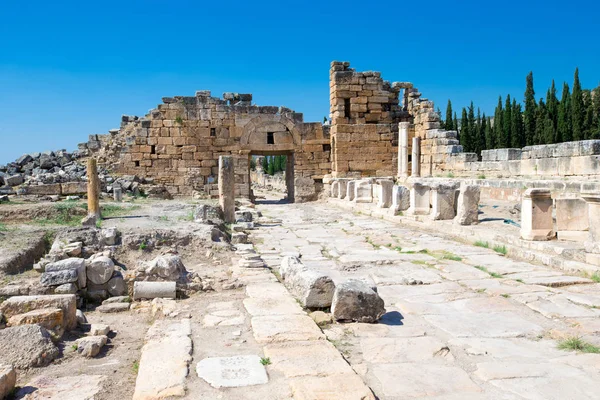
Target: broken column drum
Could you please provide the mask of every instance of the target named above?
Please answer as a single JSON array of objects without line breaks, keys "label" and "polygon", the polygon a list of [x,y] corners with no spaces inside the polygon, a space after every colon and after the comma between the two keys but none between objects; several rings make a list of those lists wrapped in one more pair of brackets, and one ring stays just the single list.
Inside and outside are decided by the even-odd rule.
[{"label": "broken column drum", "polygon": [[176,282],[171,281],[169,282],[163,282],[155,281],[157,282],[143,281],[135,281],[133,291],[133,296],[135,300],[142,299],[148,299],[161,298],[176,299]]},{"label": "broken column drum", "polygon": [[89,158],[87,164],[87,172],[88,182],[87,186],[88,206],[88,215],[92,215],[98,218],[100,217],[99,196],[99,181],[97,167],[97,162],[95,158]]},{"label": "broken column drum", "polygon": [[234,163],[233,157],[229,156],[219,156],[219,174],[218,179],[219,203],[222,209],[225,223],[231,223],[235,222],[235,186]]},{"label": "broken column drum", "polygon": [[550,190],[542,189],[527,189],[523,195],[521,215],[521,238],[525,240],[538,241],[542,241],[549,240],[554,237],[554,233],[552,213],[553,202]]}]

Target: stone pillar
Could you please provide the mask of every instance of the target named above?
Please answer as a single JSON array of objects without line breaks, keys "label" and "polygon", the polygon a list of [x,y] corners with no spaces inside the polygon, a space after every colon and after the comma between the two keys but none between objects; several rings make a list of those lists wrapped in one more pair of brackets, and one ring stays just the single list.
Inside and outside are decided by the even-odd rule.
[{"label": "stone pillar", "polygon": [[354,201],[357,203],[373,203],[372,188],[372,184],[370,180],[361,180],[357,182],[356,180]]},{"label": "stone pillar", "polygon": [[100,218],[99,195],[99,181],[97,169],[97,162],[95,158],[89,158],[87,162],[87,175],[88,179],[87,186],[88,210],[88,215],[97,217],[95,218]]},{"label": "stone pillar", "polygon": [[411,162],[412,166],[411,177],[420,177],[421,173],[421,167],[420,158],[421,154],[420,149],[420,137],[414,137],[412,143],[412,151]]},{"label": "stone pillar", "polygon": [[224,215],[224,221],[227,223],[235,223],[235,186],[234,163],[233,156],[220,156],[219,159],[218,181],[219,199],[219,203]]},{"label": "stone pillar", "polygon": [[600,254],[600,193],[591,193],[581,193],[582,198],[585,200],[588,206],[589,230],[588,240],[584,243],[586,252],[591,253]]},{"label": "stone pillar", "polygon": [[410,192],[407,187],[401,186],[395,185],[397,186],[393,186],[392,195],[392,205],[391,207],[395,215],[400,212],[405,211],[410,207]]},{"label": "stone pillar", "polygon": [[469,225],[478,223],[478,214],[479,210],[478,208],[480,197],[480,187],[476,185],[468,185],[463,182],[460,187],[460,191],[457,202],[457,215],[454,222],[461,225]]},{"label": "stone pillar", "polygon": [[287,197],[287,201],[291,203],[295,203],[295,184],[294,165],[295,161],[294,160],[294,154],[288,154],[286,157],[286,179]]},{"label": "stone pillar", "polygon": [[427,186],[420,183],[415,182],[412,187],[410,191],[410,206],[407,212],[410,215],[428,215],[430,212],[430,188]]},{"label": "stone pillar", "polygon": [[339,180],[336,180],[331,183],[331,198],[337,198],[339,194],[339,190],[340,184]]},{"label": "stone pillar", "polygon": [[122,189],[119,185],[113,187],[113,191],[114,201],[117,202],[121,202],[122,200]]},{"label": "stone pillar", "polygon": [[521,214],[521,238],[525,240],[538,241],[543,241],[552,239],[554,235],[552,212],[553,203],[550,190],[544,189],[527,189],[523,195]]},{"label": "stone pillar", "polygon": [[343,199],[346,197],[347,193],[347,179],[339,179],[338,193],[338,197],[339,199]]},{"label": "stone pillar", "polygon": [[353,201],[355,197],[355,191],[356,181],[354,180],[349,180],[347,183],[347,187],[346,192],[347,190],[347,195],[346,197],[348,201]]},{"label": "stone pillar", "polygon": [[408,130],[410,123],[408,122],[399,122],[399,134],[398,141],[399,139],[398,156],[398,177],[404,178],[408,177]]},{"label": "stone pillar", "polygon": [[378,181],[378,199],[377,208],[389,208],[392,203],[392,192],[394,184],[392,180],[387,179],[383,179]]},{"label": "stone pillar", "polygon": [[456,197],[455,195],[457,187],[457,183],[440,183],[432,187],[431,194],[431,218],[434,220],[447,220],[454,219],[456,212],[454,206]]}]

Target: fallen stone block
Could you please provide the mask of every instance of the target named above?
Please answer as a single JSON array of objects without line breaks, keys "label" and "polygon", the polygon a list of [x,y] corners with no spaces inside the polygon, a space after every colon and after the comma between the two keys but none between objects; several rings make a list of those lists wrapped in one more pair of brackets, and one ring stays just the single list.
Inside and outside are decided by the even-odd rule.
[{"label": "fallen stone block", "polygon": [[66,330],[70,330],[77,327],[76,308],[76,295],[39,295],[37,296],[15,296],[8,299],[0,305],[0,311],[8,318],[19,314],[23,314],[34,310],[50,308],[60,308],[63,312],[64,325]]},{"label": "fallen stone block", "polygon": [[8,398],[8,395],[12,393],[16,383],[16,372],[12,365],[0,365],[0,399]]},{"label": "fallen stone block", "polygon": [[142,349],[135,389],[132,400],[164,399],[173,396],[185,396],[186,388],[186,378],[188,374],[188,366],[192,359],[191,355],[192,351],[191,326],[189,318],[178,321],[166,320],[156,320],[146,334],[145,343]]},{"label": "fallen stone block", "polygon": [[247,243],[248,236],[246,233],[240,232],[233,232],[231,236],[231,244],[243,244]]},{"label": "fallen stone block", "polygon": [[133,295],[134,300],[144,299],[165,298],[176,299],[176,282],[144,282],[138,281],[134,282]]},{"label": "fallen stone block", "polygon": [[22,314],[14,315],[8,319],[8,326],[15,326],[31,324],[38,324],[54,334],[58,337],[62,337],[64,330],[64,318],[62,309],[58,308],[48,308],[35,310]]},{"label": "fallen stone block", "polygon": [[228,387],[239,387],[259,385],[268,383],[268,377],[265,368],[261,363],[261,358],[256,355],[246,355],[248,356],[218,357],[206,358],[198,362],[196,369],[198,376],[215,388]]},{"label": "fallen stone block", "polygon": [[29,382],[16,393],[16,398],[27,400],[45,400],[96,399],[102,388],[102,383],[106,378],[106,376],[100,375],[82,375],[78,374],[77,376],[67,376],[58,378],[50,376],[40,376]]},{"label": "fallen stone block", "polygon": [[349,280],[337,285],[333,297],[331,310],[334,319],[340,321],[347,321],[366,322],[368,323],[375,322],[386,313],[383,300],[366,282],[355,280]]},{"label": "fallen stone block", "polygon": [[186,277],[187,271],[179,255],[173,254],[165,254],[157,257],[151,261],[142,264],[138,269],[142,270],[145,274],[162,280],[177,281]]},{"label": "fallen stone block", "polygon": [[[55,284],[56,285],[60,285],[65,283],[76,282],[79,289],[80,288],[86,288],[87,274],[85,263],[85,260],[81,258],[72,257],[65,259],[50,263],[45,266],[45,272],[48,273],[64,272],[69,271],[75,271],[77,279]],[[48,283],[51,280],[58,281],[58,274],[55,274],[56,276],[46,278]],[[65,280],[69,275],[70,274],[65,274]],[[41,279],[43,279],[44,275],[43,273]]]},{"label": "fallen stone block", "polygon": [[119,233],[117,229],[118,228],[112,227],[109,228],[105,228],[101,230],[100,235],[101,240],[103,240],[105,244],[109,246],[113,246],[116,245]]},{"label": "fallen stone block", "polygon": [[110,331],[111,330],[109,325],[103,324],[92,324],[90,327],[89,335],[92,336],[107,336]]},{"label": "fallen stone block", "polygon": [[76,270],[62,270],[64,271],[46,272],[42,273],[40,277],[40,281],[41,285],[46,286],[54,286],[66,284],[76,282],[78,281],[78,275]]},{"label": "fallen stone block", "polygon": [[335,288],[332,278],[323,273],[304,268],[304,269],[286,275],[285,284],[296,298],[300,301],[303,306],[309,308],[325,308],[331,306]]},{"label": "fallen stone block", "polygon": [[461,225],[470,225],[478,223],[479,204],[480,196],[480,187],[476,185],[465,185],[464,182],[461,186],[457,202],[457,215],[455,219],[455,222]]},{"label": "fallen stone block", "polygon": [[124,312],[129,311],[130,307],[130,303],[111,303],[107,304],[104,304],[96,308],[96,311],[103,313],[113,313]]},{"label": "fallen stone block", "polygon": [[236,223],[245,222],[252,222],[253,220],[253,216],[251,212],[249,211],[236,211],[235,214],[235,221]]},{"label": "fallen stone block", "polygon": [[93,258],[87,266],[87,279],[91,282],[97,285],[101,285],[107,283],[111,278],[115,270],[114,267],[114,263],[109,257],[103,256],[100,256]]},{"label": "fallen stone block", "polygon": [[46,366],[59,355],[59,350],[52,342],[50,333],[44,328],[38,325],[22,325],[11,327],[0,330],[0,363],[13,365],[16,369],[26,369]]},{"label": "fallen stone block", "polygon": [[95,357],[101,350],[104,345],[106,345],[108,338],[104,335],[99,335],[97,336],[90,336],[81,338],[77,340],[77,352],[81,355],[88,358]]},{"label": "fallen stone block", "polygon": [[279,272],[282,279],[287,279],[288,275],[295,273],[305,268],[305,267],[298,257],[294,256],[284,256],[281,261]]},{"label": "fallen stone block", "polygon": [[106,289],[111,296],[121,296],[127,293],[127,286],[121,273],[117,271],[115,271],[112,278],[106,283]]}]

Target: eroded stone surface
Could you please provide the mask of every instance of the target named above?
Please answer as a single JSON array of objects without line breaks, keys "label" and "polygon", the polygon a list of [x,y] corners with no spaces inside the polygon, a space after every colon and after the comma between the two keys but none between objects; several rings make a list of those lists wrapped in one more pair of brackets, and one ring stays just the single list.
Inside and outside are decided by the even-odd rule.
[{"label": "eroded stone surface", "polygon": [[227,387],[238,387],[258,385],[269,383],[265,368],[261,363],[261,357],[254,355],[247,356],[223,357],[206,358],[202,360],[197,364],[196,369],[198,376],[206,381],[212,386],[216,388]]}]

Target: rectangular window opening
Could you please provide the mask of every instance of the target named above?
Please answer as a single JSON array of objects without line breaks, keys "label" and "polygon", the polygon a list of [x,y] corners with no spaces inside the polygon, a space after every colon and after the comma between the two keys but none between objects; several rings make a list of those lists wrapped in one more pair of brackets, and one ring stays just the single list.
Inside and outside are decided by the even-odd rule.
[{"label": "rectangular window opening", "polygon": [[140,161],[135,161],[135,167],[140,167]]},{"label": "rectangular window opening", "polygon": [[344,114],[345,118],[351,118],[351,108],[350,99],[344,99]]},{"label": "rectangular window opening", "polygon": [[274,141],[274,132],[267,132],[267,144],[275,144]]},{"label": "rectangular window opening", "polygon": [[322,147],[324,152],[332,151],[331,150],[331,145],[329,144],[323,144]]},{"label": "rectangular window opening", "polygon": [[210,128],[210,136],[212,137],[216,137],[216,128]]},{"label": "rectangular window opening", "polygon": [[151,145],[151,149],[150,154],[156,154],[156,149],[155,145]]}]

